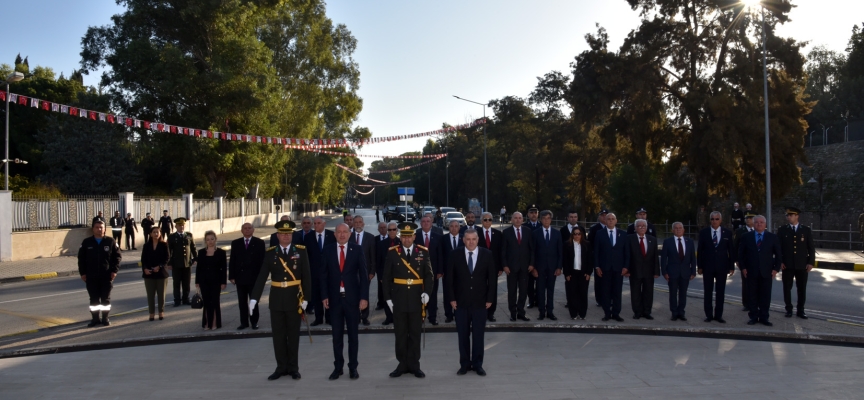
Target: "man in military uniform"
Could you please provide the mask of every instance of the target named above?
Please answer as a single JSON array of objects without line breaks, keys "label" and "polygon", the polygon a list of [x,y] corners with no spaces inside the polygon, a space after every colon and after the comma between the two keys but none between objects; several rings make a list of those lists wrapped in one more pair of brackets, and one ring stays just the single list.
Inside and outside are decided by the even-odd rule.
[{"label": "man in military uniform", "polygon": [[264,260],[250,297],[249,306],[250,314],[260,299],[269,275],[271,282],[271,288],[269,296],[269,308],[272,330],[273,344],[277,367],[274,373],[269,376],[268,380],[278,379],[282,376],[290,376],[296,380],[302,378],[299,372],[298,357],[301,316],[308,303],[303,296],[311,291],[311,272],[305,246],[292,244],[292,235],[295,224],[291,221],[279,221],[276,225],[280,245],[266,249]]},{"label": "man in military uniform", "polygon": [[182,304],[190,305],[189,298],[191,275],[191,268],[196,265],[197,253],[191,232],[185,232],[186,219],[181,217],[174,220],[173,222],[177,229],[176,233],[169,235],[168,240],[169,251],[171,255],[167,267],[172,273],[174,303],[174,307],[180,306],[182,299]]},{"label": "man in military uniform", "polygon": [[783,264],[781,264],[784,300],[786,309],[785,317],[790,318],[793,313],[793,306],[791,298],[791,290],[794,282],[797,289],[797,317],[807,319],[804,307],[806,296],[806,286],[809,273],[815,263],[815,248],[812,236],[812,232],[809,227],[799,224],[800,209],[793,207],[788,207],[786,211],[786,219],[790,223],[779,228],[777,234],[780,238]]},{"label": "man in military uniform", "polygon": [[111,238],[104,236],[105,230],[105,225],[103,221],[95,221],[92,227],[93,236],[86,238],[82,243],[78,253],[78,268],[81,279],[85,282],[90,301],[90,309],[92,320],[87,326],[93,327],[100,323],[99,313],[102,312],[101,324],[105,326],[111,325],[107,317],[111,309],[110,294],[113,287],[113,281],[117,274],[121,257],[118,244]]},{"label": "man in military uniform", "polygon": [[[753,219],[756,215],[748,212],[744,219],[745,225],[736,230],[733,238],[735,255],[737,255],[741,237],[754,230],[753,225]],[[742,272],[741,276],[742,296],[741,294],[743,306],[742,311],[749,311],[749,293],[747,289],[747,279]]]},{"label": "man in military uniform", "polygon": [[174,228],[174,222],[173,224],[172,219],[168,214],[168,210],[163,210],[163,215],[160,219],[158,224],[161,234],[163,241],[171,233]]},{"label": "man in military uniform", "polygon": [[[651,236],[657,237],[657,232],[653,224],[647,221],[647,211],[643,206],[636,211],[636,216],[637,220],[640,219],[645,220],[647,224],[647,231],[644,233]],[[635,221],[629,225],[627,229],[627,234],[631,235],[636,233],[635,225]]]},{"label": "man in military uniform", "polygon": [[390,373],[390,377],[398,377],[405,373],[412,373],[419,378],[426,377],[419,365],[421,346],[421,330],[425,312],[425,307],[429,300],[433,286],[433,273],[428,250],[422,246],[413,244],[417,225],[405,222],[399,225],[401,236],[401,244],[389,248],[383,272],[383,289],[386,303],[393,313],[396,357],[399,363],[396,369]]},{"label": "man in military uniform", "polygon": [[150,240],[150,233],[153,228],[155,224],[155,221],[149,212],[148,212],[145,217],[141,222],[141,228],[142,226],[143,233],[145,240],[145,244],[148,244]]}]

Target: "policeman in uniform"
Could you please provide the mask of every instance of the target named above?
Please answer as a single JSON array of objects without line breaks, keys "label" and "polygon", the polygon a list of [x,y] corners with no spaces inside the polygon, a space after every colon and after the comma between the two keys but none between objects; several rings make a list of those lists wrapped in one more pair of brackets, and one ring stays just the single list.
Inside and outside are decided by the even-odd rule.
[{"label": "policeman in uniform", "polygon": [[[636,218],[645,220],[647,224],[647,229],[646,234],[652,236],[657,237],[657,232],[652,223],[647,221],[647,211],[643,206],[636,211]],[[634,223],[629,224],[627,230],[628,235],[636,233],[635,226],[635,220]]]},{"label": "policeman in uniform", "polygon": [[261,297],[269,275],[271,282],[271,288],[269,296],[269,307],[272,330],[273,344],[277,367],[274,373],[269,376],[268,380],[278,379],[282,376],[290,376],[296,380],[302,378],[299,372],[298,357],[301,316],[308,303],[304,298],[304,294],[311,293],[311,271],[305,246],[292,244],[292,234],[296,223],[284,220],[278,222],[275,226],[279,240],[279,245],[268,248],[264,256],[264,261],[250,296],[249,306],[250,314]]},{"label": "policeman in uniform", "polygon": [[169,235],[174,228],[174,224],[172,222],[172,218],[168,214],[168,210],[163,210],[163,215],[160,219],[158,224],[161,234],[163,240]]},{"label": "policeman in uniform", "polygon": [[110,219],[110,225],[112,232],[112,237],[119,247],[122,242],[122,231],[125,225],[125,222],[121,216],[119,211],[115,211],[115,215]]},{"label": "policeman in uniform", "polygon": [[121,257],[118,244],[111,237],[105,237],[105,225],[103,221],[94,221],[92,228],[93,236],[86,238],[82,243],[78,253],[78,268],[81,279],[85,282],[90,301],[90,309],[92,320],[87,326],[93,327],[100,323],[99,316],[101,312],[101,324],[105,326],[111,325],[107,317],[111,309],[110,294],[113,287],[113,281],[117,274]]},{"label": "policeman in uniform", "polygon": [[185,232],[186,218],[180,217],[173,221],[177,231],[176,233],[169,235],[168,240],[169,249],[171,256],[167,265],[168,270],[172,272],[174,303],[174,307],[180,306],[182,299],[182,304],[190,304],[189,298],[191,275],[191,268],[196,265],[197,253],[191,232]]},{"label": "policeman in uniform", "polygon": [[428,249],[414,243],[416,224],[406,222],[399,225],[401,236],[401,244],[389,248],[383,271],[382,281],[385,301],[393,314],[395,337],[396,335],[395,352],[399,364],[389,377],[398,377],[405,373],[412,373],[419,378],[426,377],[419,365],[421,346],[421,330],[425,312],[425,307],[430,297],[433,286],[433,274]]},{"label": "policeman in uniform", "polygon": [[794,282],[797,289],[797,317],[807,319],[804,307],[806,296],[806,287],[808,275],[815,263],[815,248],[812,236],[812,232],[809,227],[799,224],[800,209],[793,207],[788,207],[786,211],[786,219],[790,223],[779,228],[777,234],[780,239],[783,263],[781,264],[784,300],[786,309],[785,317],[790,318],[793,314],[793,307],[791,297],[791,290]]},{"label": "policeman in uniform", "polygon": [[[735,255],[738,253],[738,249],[741,237],[745,235],[745,234],[754,230],[753,225],[753,219],[756,215],[749,211],[745,216],[744,220],[745,224],[735,231],[733,238]],[[749,311],[749,293],[747,289],[747,279],[742,272],[741,276],[742,288],[742,300],[743,306],[742,311]]]},{"label": "policeman in uniform", "polygon": [[148,212],[145,217],[141,222],[141,226],[143,230],[143,234],[145,239],[145,244],[148,244],[150,240],[150,233],[153,228],[155,224],[155,221],[149,212]]}]

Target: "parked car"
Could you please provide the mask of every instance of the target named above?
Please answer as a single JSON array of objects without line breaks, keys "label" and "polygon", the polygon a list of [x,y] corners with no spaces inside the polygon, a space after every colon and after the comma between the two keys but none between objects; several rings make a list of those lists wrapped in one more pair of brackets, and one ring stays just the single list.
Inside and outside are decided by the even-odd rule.
[{"label": "parked car", "polygon": [[425,213],[430,213],[434,216],[437,211],[437,208],[433,206],[422,206],[424,207],[420,207],[417,211],[417,220],[422,219],[423,215],[427,214]]},{"label": "parked car", "polygon": [[442,207],[440,208],[442,215],[446,215],[448,212],[459,211],[455,208],[451,207]]},{"label": "parked car", "polygon": [[465,225],[465,219],[463,214],[457,211],[451,211],[444,214],[444,226],[448,227],[451,221],[459,221],[460,225]]},{"label": "parked car", "polygon": [[414,222],[416,219],[416,211],[413,207],[399,206],[388,206],[385,214],[385,218],[389,221],[395,220],[399,222]]}]

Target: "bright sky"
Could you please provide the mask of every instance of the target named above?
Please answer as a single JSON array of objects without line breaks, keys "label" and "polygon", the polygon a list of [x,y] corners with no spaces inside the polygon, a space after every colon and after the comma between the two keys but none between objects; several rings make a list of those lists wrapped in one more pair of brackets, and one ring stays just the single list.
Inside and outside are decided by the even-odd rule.
[{"label": "bright sky", "polygon": [[[536,78],[552,70],[569,73],[569,64],[578,53],[586,49],[583,34],[596,31],[595,22],[608,29],[613,47],[617,47],[629,31],[638,26],[638,13],[629,9],[626,0],[541,0],[528,2],[517,0],[442,0],[431,2],[384,0],[373,1],[329,0],[327,14],[337,23],[344,23],[359,41],[355,57],[361,72],[360,96],[365,100],[357,125],[369,127],[376,137],[423,132],[439,128],[442,123],[461,124],[483,115],[483,107],[455,99],[455,95],[483,103],[509,95],[526,97],[537,83]],[[29,57],[30,65],[48,66],[67,75],[79,66],[80,41],[88,26],[110,24],[110,16],[123,10],[112,0],[88,0],[82,3],[56,0],[6,1],[3,8],[5,39],[0,44],[0,61],[11,65],[16,54]],[[799,6],[791,12],[792,22],[780,28],[779,34],[817,45],[822,44],[835,51],[843,51],[851,34],[852,25],[864,23],[864,2],[844,0],[792,0]],[[361,153],[392,155],[423,148],[425,138],[367,146]],[[97,85],[98,73],[85,77],[85,85]],[[373,160],[364,158],[366,166]]]}]

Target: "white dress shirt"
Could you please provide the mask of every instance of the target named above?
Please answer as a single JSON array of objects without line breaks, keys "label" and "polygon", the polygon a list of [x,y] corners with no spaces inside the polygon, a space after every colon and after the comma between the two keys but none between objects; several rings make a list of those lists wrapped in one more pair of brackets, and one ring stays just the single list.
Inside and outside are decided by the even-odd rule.
[{"label": "white dress shirt", "polygon": [[675,241],[675,248],[677,253],[678,249],[679,239],[680,239],[681,248],[683,253],[686,254],[686,240],[684,240],[683,236],[681,237],[673,236]]},{"label": "white dress shirt", "polygon": [[581,244],[577,242],[573,242],[574,250],[574,259],[573,263],[575,271],[576,270],[581,270]]}]

